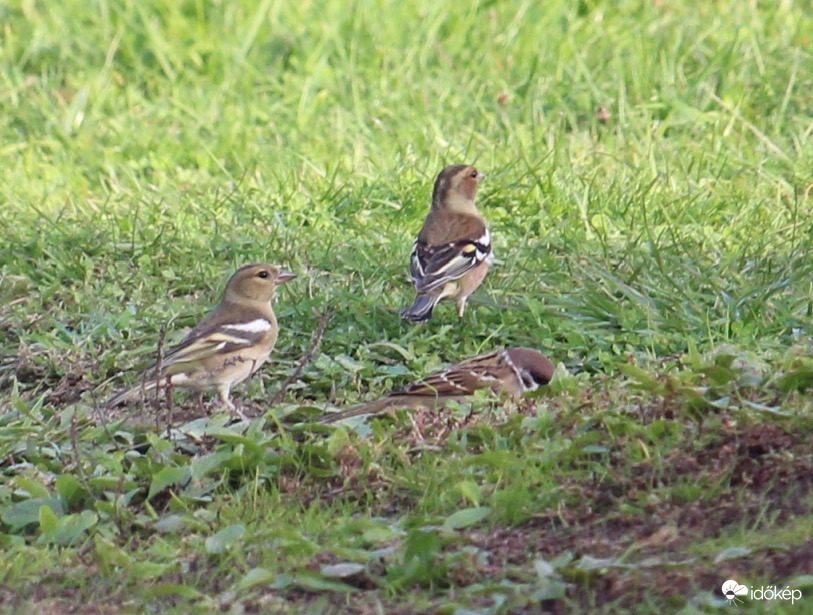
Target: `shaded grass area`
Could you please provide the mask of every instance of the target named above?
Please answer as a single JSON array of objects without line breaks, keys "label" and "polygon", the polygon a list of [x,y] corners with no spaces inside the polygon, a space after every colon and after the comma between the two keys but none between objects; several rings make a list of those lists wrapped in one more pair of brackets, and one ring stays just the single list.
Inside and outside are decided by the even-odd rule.
[{"label": "shaded grass area", "polygon": [[541,607],[566,613],[573,609],[712,608],[726,604],[716,593],[722,576],[748,584],[809,586],[812,465],[810,399],[796,393],[799,375],[809,374],[809,359],[794,357],[783,374],[757,376],[768,364],[720,354],[695,365],[673,363],[642,378],[560,377],[548,392],[515,408],[484,399],[441,415],[400,412],[357,427],[319,427],[302,421],[319,411],[297,405],[282,405],[249,424],[227,426],[228,417],[192,418],[167,434],[163,410],[144,426],[133,425],[134,416],[99,424],[90,410],[30,411],[22,401],[4,419],[4,449],[16,496],[3,512],[8,553],[6,604],[17,609],[42,604],[104,603],[108,608],[227,608],[300,610],[308,608],[365,613],[382,605],[388,612],[451,611],[460,608],[519,611]]},{"label": "shaded grass area", "polygon": [[[802,588],[802,604],[746,602],[749,610],[796,613],[811,609],[811,386],[813,382],[813,281],[811,24],[804,4],[583,2],[390,3],[151,2],[12,2],[0,7],[4,36],[0,49],[0,409],[0,605],[8,612],[210,611],[359,612],[711,611],[726,606],[719,589],[723,581]],[[162,405],[104,414],[98,405],[154,357],[159,330],[173,343],[213,304],[231,270],[254,259],[281,263],[301,273],[279,296],[280,341],[269,366],[235,393],[254,422],[232,425],[210,405],[200,409],[181,393],[170,417]],[[411,243],[428,205],[432,179],[445,163],[473,162],[489,175],[478,200],[492,227],[498,261],[462,323],[443,305],[430,325],[414,327],[396,316],[413,295],[405,271]],[[368,399],[464,357],[508,345],[539,347],[561,365],[548,391],[517,406],[484,396],[437,416],[402,413],[337,428],[310,423],[322,412]],[[313,360],[274,406],[269,403],[301,358],[325,309],[332,315]]]}]

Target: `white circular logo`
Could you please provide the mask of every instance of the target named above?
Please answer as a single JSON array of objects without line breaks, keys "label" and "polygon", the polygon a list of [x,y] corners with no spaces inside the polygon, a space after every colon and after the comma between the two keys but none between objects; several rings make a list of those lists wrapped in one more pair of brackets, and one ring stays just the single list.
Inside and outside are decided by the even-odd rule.
[{"label": "white circular logo", "polygon": [[722,592],[727,600],[733,600],[740,596],[746,596],[748,593],[748,587],[741,585],[736,581],[731,579],[726,581],[722,585]]}]

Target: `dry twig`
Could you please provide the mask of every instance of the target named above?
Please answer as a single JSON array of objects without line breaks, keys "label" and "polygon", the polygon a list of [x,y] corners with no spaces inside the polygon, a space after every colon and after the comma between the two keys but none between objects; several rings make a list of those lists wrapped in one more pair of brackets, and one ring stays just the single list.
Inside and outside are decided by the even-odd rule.
[{"label": "dry twig", "polygon": [[317,327],[311,339],[308,349],[294,371],[284,382],[270,402],[271,407],[281,402],[288,387],[299,378],[307,364],[312,360],[316,349],[321,341],[328,323],[332,314],[328,308],[319,317],[317,321]]}]

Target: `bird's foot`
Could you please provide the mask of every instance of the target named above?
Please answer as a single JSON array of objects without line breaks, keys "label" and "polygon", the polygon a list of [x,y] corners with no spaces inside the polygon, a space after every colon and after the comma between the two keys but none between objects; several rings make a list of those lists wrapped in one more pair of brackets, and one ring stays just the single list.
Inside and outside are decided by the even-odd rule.
[{"label": "bird's foot", "polygon": [[231,414],[239,418],[240,420],[247,421],[249,420],[249,417],[245,414],[238,408],[235,406],[230,409]]}]

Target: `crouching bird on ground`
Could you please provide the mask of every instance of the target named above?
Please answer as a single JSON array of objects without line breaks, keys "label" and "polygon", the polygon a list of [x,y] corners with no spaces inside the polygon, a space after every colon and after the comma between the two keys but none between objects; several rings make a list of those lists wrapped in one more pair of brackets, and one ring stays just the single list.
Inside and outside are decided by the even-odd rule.
[{"label": "crouching bird on ground", "polygon": [[555,369],[553,363],[540,352],[529,348],[513,347],[467,359],[444,370],[412,383],[401,389],[394,391],[384,398],[357,406],[348,410],[323,417],[320,422],[329,423],[359,415],[379,413],[389,409],[407,407],[433,409],[441,408],[450,401],[464,401],[477,390],[488,388],[496,392],[505,391],[516,399],[524,393],[550,383]]},{"label": "crouching bird on ground", "polygon": [[215,390],[228,410],[245,419],[230,399],[231,388],[257,371],[269,357],[278,337],[277,321],[271,303],[277,287],[295,278],[295,274],[269,264],[256,263],[243,266],[235,272],[229,280],[219,305],[195,326],[180,343],[167,351],[160,363],[146,370],[141,378],[141,384],[114,396],[106,402],[106,408],[137,398],[140,394],[160,388],[182,387],[201,392]]},{"label": "crouching bird on ground", "polygon": [[402,311],[401,317],[413,321],[425,321],[430,319],[437,303],[446,298],[455,299],[458,316],[463,317],[466,300],[483,281],[493,259],[491,236],[485,221],[476,208],[475,199],[479,184],[485,176],[471,165],[453,165],[445,168],[438,176],[434,185],[431,209],[414,245],[410,260],[410,273],[418,296],[411,306]]}]

